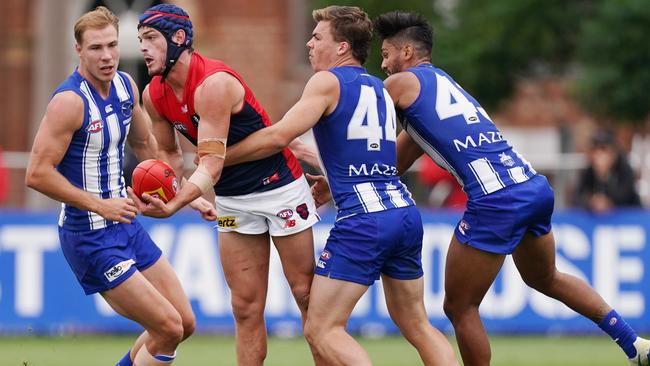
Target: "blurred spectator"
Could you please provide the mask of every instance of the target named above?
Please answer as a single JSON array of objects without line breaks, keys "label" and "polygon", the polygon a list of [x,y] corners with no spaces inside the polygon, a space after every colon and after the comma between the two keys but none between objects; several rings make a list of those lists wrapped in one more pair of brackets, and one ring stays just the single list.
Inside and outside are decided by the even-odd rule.
[{"label": "blurred spectator", "polygon": [[446,170],[437,165],[429,156],[423,155],[419,162],[419,166],[418,179],[421,184],[429,189],[428,204],[431,207],[438,207],[456,209],[465,209],[466,205],[467,197],[465,193],[455,177]]},{"label": "blurred spectator", "polygon": [[8,172],[4,164],[2,148],[0,148],[0,207],[4,203],[7,195],[8,185]]},{"label": "blurred spectator", "polygon": [[640,199],[635,187],[635,176],[626,156],[619,148],[613,133],[607,130],[599,130],[593,135],[590,150],[588,154],[589,164],[586,170],[581,174],[578,186],[578,205],[598,213],[606,212],[617,207],[640,207]]}]

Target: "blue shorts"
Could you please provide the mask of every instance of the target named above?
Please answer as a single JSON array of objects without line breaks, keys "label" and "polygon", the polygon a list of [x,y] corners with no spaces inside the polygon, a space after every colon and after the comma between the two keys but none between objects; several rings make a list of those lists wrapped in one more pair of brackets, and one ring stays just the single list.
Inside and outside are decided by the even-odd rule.
[{"label": "blue shorts", "polygon": [[464,216],[455,229],[455,236],[460,242],[484,251],[499,254],[512,254],[527,232],[539,237],[551,231],[551,220],[554,204],[554,195],[551,187],[544,175],[537,175],[525,182],[509,186],[493,193],[468,202]]},{"label": "blue shorts", "polygon": [[420,214],[416,206],[410,206],[371,213],[360,214],[337,221],[331,231],[324,249],[318,260],[315,273],[322,276],[353,282],[368,286],[372,285],[379,278],[381,273],[393,278],[404,280],[420,278],[423,274],[421,259],[423,228]]},{"label": "blue shorts", "polygon": [[73,231],[64,229],[59,227],[59,236],[63,253],[79,282],[87,295],[112,289],[126,280],[137,270],[141,271],[153,265],[162,255],[161,251],[150,238],[148,234],[136,220],[130,224],[116,224],[99,230]]}]

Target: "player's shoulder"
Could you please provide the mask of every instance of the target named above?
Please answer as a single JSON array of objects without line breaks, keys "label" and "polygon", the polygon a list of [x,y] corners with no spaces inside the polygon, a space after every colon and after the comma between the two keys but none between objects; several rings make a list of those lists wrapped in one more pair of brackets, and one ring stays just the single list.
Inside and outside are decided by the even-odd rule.
[{"label": "player's shoulder", "polygon": [[47,120],[57,121],[56,123],[61,125],[74,126],[81,124],[84,115],[85,105],[84,99],[76,91],[70,90],[63,90],[54,95],[48,104],[45,114]]},{"label": "player's shoulder", "polygon": [[323,70],[315,73],[309,80],[304,90],[310,89],[309,90],[324,92],[330,92],[334,90],[338,90],[339,86],[339,81],[336,75],[331,71],[327,70]]},{"label": "player's shoulder", "polygon": [[416,75],[412,71],[407,70],[396,73],[391,74],[388,78],[384,80],[384,84],[387,89],[400,89],[412,87],[420,83]]}]

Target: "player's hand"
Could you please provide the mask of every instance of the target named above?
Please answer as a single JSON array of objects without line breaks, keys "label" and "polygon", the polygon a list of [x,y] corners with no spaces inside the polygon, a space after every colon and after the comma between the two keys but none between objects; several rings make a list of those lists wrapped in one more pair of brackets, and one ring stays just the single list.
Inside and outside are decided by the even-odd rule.
[{"label": "player's hand", "polygon": [[200,197],[189,203],[190,207],[199,212],[204,220],[211,221],[215,221],[217,218],[217,213],[212,203],[202,197]]},{"label": "player's hand", "polygon": [[118,198],[103,199],[96,213],[103,217],[105,219],[111,221],[115,221],[126,224],[130,224],[135,217],[138,211],[135,204],[131,198],[120,197]]},{"label": "player's hand", "polygon": [[324,176],[320,175],[315,176],[310,174],[306,174],[306,178],[311,187],[311,192],[317,208],[329,202],[332,198],[331,192],[327,181]]},{"label": "player's hand", "polygon": [[174,214],[177,210],[170,203],[166,204],[161,200],[146,193],[143,193],[141,198],[137,196],[131,187],[127,187],[127,192],[129,196],[135,204],[136,210],[143,215],[158,218],[165,218]]}]

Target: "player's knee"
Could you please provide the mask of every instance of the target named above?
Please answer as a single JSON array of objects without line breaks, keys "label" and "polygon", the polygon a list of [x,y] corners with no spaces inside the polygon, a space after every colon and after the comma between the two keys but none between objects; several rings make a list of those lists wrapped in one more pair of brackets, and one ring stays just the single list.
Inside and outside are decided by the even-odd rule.
[{"label": "player's knee", "polygon": [[187,316],[182,319],[183,335],[182,339],[184,340],[186,339],[193,334],[196,328],[196,319],[193,313],[192,313],[188,316]]},{"label": "player's knee", "polygon": [[304,335],[308,343],[314,347],[317,347],[318,344],[323,332],[323,326],[319,325],[317,321],[310,320],[308,317],[304,327]]},{"label": "player's knee", "polygon": [[308,307],[309,302],[310,286],[308,285],[300,285],[292,287],[292,293],[297,305],[302,311],[306,311]]},{"label": "player's knee", "polygon": [[175,346],[179,344],[183,340],[184,332],[183,321],[180,315],[176,312],[170,312],[166,317],[157,324],[157,328],[155,332],[161,339],[160,339],[163,343]]},{"label": "player's knee", "polygon": [[522,276],[524,283],[528,286],[542,293],[546,293],[551,288],[556,276],[557,271],[553,271],[549,273],[541,275],[537,274],[533,276]]},{"label": "player's knee", "polygon": [[233,297],[232,302],[232,306],[233,314],[235,319],[238,323],[252,321],[260,321],[263,319],[264,305],[264,301],[253,300],[249,299]]}]

